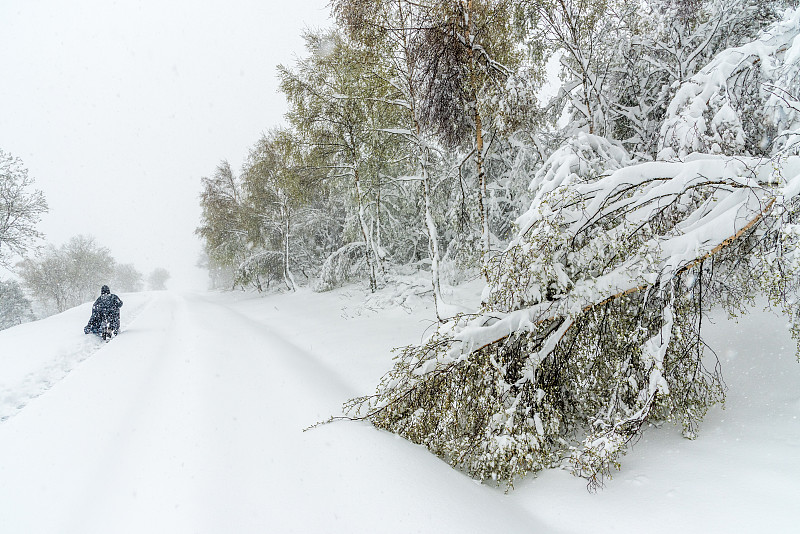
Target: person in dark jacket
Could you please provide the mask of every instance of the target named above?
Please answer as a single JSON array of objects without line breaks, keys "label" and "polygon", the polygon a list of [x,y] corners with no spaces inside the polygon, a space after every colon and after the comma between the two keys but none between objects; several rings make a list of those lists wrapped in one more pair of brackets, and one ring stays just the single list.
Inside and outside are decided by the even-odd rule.
[{"label": "person in dark jacket", "polygon": [[123,303],[117,295],[111,293],[110,289],[107,285],[103,285],[101,289],[101,294],[92,306],[92,314],[88,324],[84,329],[85,334],[93,333],[101,336],[106,319],[108,319],[115,335],[118,334],[120,325],[120,309]]}]

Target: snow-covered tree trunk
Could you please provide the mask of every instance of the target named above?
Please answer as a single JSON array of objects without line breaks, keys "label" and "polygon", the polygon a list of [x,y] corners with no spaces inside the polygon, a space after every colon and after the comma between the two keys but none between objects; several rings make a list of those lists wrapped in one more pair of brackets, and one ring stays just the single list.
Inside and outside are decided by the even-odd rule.
[{"label": "snow-covered tree trunk", "polygon": [[481,239],[481,252],[480,256],[481,260],[481,270],[488,283],[488,263],[491,256],[491,242],[489,224],[489,210],[487,193],[486,174],[484,164],[484,144],[482,123],[476,100],[474,113],[475,129],[475,143],[474,158],[477,180],[478,203],[480,215]]},{"label": "snow-covered tree trunk", "polygon": [[468,57],[470,104],[473,110],[474,138],[474,159],[476,171],[481,230],[481,270],[488,282],[488,272],[487,267],[491,252],[491,244],[489,226],[489,212],[486,183],[486,175],[484,165],[484,150],[483,125],[478,100],[479,85],[476,52],[474,48],[474,27],[475,19],[473,11],[473,0],[462,2],[462,25],[464,29],[464,43]]},{"label": "snow-covered tree trunk", "polygon": [[429,245],[429,252],[431,260],[431,280],[434,297],[434,307],[437,318],[441,321],[443,319],[442,310],[443,301],[441,293],[440,278],[440,267],[439,236],[433,216],[431,197],[432,197],[431,186],[431,181],[425,166],[423,164],[422,169],[422,180],[424,192],[425,212],[425,219]]},{"label": "snow-covered tree trunk", "polygon": [[381,203],[381,178],[379,174],[377,180],[375,210],[373,247],[377,262],[380,269],[381,276],[385,278],[386,274],[385,257],[386,256],[382,240]]},{"label": "snow-covered tree trunk", "polygon": [[359,226],[366,245],[365,250],[365,259],[368,270],[370,289],[373,292],[377,290],[377,275],[376,268],[375,251],[370,229],[367,221],[366,212],[364,204],[364,194],[361,185],[358,167],[353,166],[351,170],[355,186]]},{"label": "snow-covered tree trunk", "polygon": [[[444,318],[442,311],[444,303],[441,291],[441,284],[439,240],[439,235],[433,214],[432,189],[432,178],[429,171],[429,161],[430,149],[427,142],[422,133],[422,121],[418,114],[419,110],[418,102],[415,97],[414,76],[415,66],[410,62],[406,61],[407,75],[404,79],[414,130],[413,134],[409,136],[413,141],[412,149],[416,157],[417,166],[422,174],[422,180],[425,210],[425,226],[429,244],[429,255],[431,262],[431,282],[434,299],[434,308],[437,319],[441,322]],[[403,50],[408,59],[408,41],[405,40]]]},{"label": "snow-covered tree trunk", "polygon": [[284,280],[289,290],[296,291],[296,283],[292,274],[290,264],[290,247],[291,225],[291,215],[288,203],[288,199],[285,194],[281,194],[282,198],[281,209],[284,221],[283,236],[284,253],[283,256],[283,270]]}]

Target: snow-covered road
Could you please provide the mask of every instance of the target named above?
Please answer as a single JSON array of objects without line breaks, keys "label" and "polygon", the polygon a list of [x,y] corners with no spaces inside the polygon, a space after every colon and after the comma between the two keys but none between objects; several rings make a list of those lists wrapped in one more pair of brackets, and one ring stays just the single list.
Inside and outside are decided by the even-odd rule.
[{"label": "snow-covered road", "polygon": [[467,478],[422,448],[361,423],[335,423],[303,433],[303,428],[340,411],[342,401],[369,392],[392,363],[389,348],[418,341],[431,323],[432,312],[425,301],[390,288],[373,295],[352,287],[322,294],[309,291],[261,296],[241,292],[183,295],[166,292],[123,295],[122,335],[107,344],[82,333],[90,305],[0,332],[0,534],[63,533],[460,533],[614,533],[645,529],[651,533],[780,533],[796,531],[800,472],[800,368],[783,318],[757,309],[736,324],[717,311],[708,319],[708,339],[718,353],[728,388],[726,406],[710,409],[696,441],[683,440],[674,424],[650,429],[622,460],[622,468],[597,495],[586,492],[584,481],[556,468],[521,481],[510,494]]},{"label": "snow-covered road", "polygon": [[[0,425],[0,526],[2,533],[107,532],[411,532],[419,530],[445,532],[526,531],[537,523],[494,490],[489,491],[457,473],[422,449],[360,424],[334,424],[304,433],[302,428],[338,411],[342,401],[356,393],[307,352],[283,340],[268,328],[231,308],[198,296],[159,293],[125,298],[122,335],[108,344],[94,343],[89,355],[43,393],[33,398]],[[37,323],[44,338],[56,323],[72,322],[76,332],[82,328],[83,313],[62,314]],[[126,319],[124,312],[139,306],[134,320]],[[3,337],[7,349],[17,345]],[[31,345],[38,341],[25,331]]]}]

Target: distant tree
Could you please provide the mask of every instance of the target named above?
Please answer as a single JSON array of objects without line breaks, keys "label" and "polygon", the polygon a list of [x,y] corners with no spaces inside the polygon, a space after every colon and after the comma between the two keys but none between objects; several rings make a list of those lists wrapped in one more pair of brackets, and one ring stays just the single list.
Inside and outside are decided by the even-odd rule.
[{"label": "distant tree", "polygon": [[1,330],[30,321],[33,317],[30,300],[25,295],[19,283],[14,280],[0,281],[0,330]]},{"label": "distant tree", "polygon": [[[251,249],[249,231],[251,226],[243,197],[241,178],[235,175],[227,161],[221,161],[211,176],[202,178],[202,191],[200,197],[202,212],[201,222],[195,232],[204,242],[205,250],[208,257],[209,270],[216,269],[232,272],[230,288],[234,287],[237,283],[247,284],[237,272],[244,263]],[[225,278],[224,276],[218,279],[221,283]]]},{"label": "distant tree", "polygon": [[7,265],[13,255],[17,254],[22,255],[28,250],[32,242],[42,237],[35,227],[41,217],[47,210],[47,204],[41,191],[37,190],[29,191],[34,181],[28,175],[28,171],[22,165],[20,160],[0,150],[0,265]]},{"label": "distant tree", "polygon": [[199,256],[195,265],[199,268],[207,271],[209,278],[208,285],[209,289],[229,289],[235,286],[233,269],[227,265],[222,265],[216,261],[211,259],[207,252],[203,251]]},{"label": "distant tree", "polygon": [[33,259],[29,258],[17,264],[17,270],[22,278],[25,285],[39,301],[56,312],[60,312],[68,309],[68,287],[66,283],[67,276],[63,258],[55,247],[49,245],[45,251],[37,258]]},{"label": "distant tree", "polygon": [[67,244],[63,247],[69,279],[73,285],[73,301],[75,305],[92,300],[99,295],[101,285],[113,283],[116,266],[116,261],[111,257],[109,249],[98,245],[92,236],[79,235],[70,239]]},{"label": "distant tree", "polygon": [[153,270],[148,276],[148,286],[150,290],[166,290],[166,283],[170,276],[169,272],[165,269],[160,267]]},{"label": "distant tree", "polygon": [[138,292],[142,290],[144,286],[142,273],[137,270],[133,264],[119,264],[115,267],[113,279],[111,284],[113,289],[122,292]]},{"label": "distant tree", "polygon": [[17,265],[19,273],[28,289],[45,304],[54,307],[57,313],[92,299],[98,294],[101,286],[113,282],[116,263],[107,248],[97,245],[92,236],[78,235],[60,247],[49,246],[45,252],[36,259],[27,259]]}]

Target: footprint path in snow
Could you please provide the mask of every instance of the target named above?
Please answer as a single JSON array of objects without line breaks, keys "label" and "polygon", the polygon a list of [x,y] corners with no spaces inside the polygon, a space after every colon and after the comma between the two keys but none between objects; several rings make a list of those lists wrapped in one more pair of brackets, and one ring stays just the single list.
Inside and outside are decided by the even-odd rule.
[{"label": "footprint path in snow", "polygon": [[[96,336],[83,334],[80,324],[81,337],[76,337],[74,341],[61,346],[45,364],[26,374],[22,380],[16,384],[0,384],[0,423],[4,422],[20,412],[32,400],[43,394],[63,379],[82,362],[104,347],[106,343]],[[120,335],[125,332],[141,311],[154,300],[150,297],[125,307],[121,315],[120,328]],[[35,343],[35,339],[30,342]]]}]

